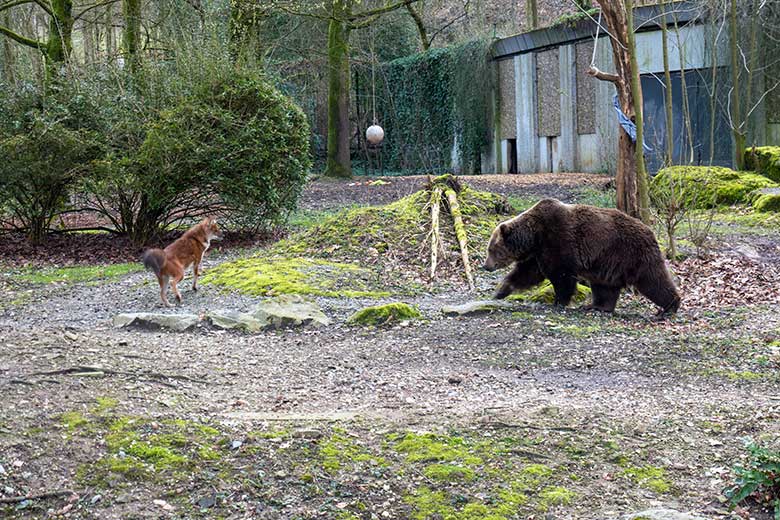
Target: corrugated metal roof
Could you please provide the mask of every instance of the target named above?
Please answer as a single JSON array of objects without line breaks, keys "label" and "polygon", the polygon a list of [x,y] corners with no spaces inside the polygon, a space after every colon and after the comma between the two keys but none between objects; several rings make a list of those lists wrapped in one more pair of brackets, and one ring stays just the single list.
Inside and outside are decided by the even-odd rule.
[{"label": "corrugated metal roof", "polygon": [[[585,18],[572,23],[564,23],[543,29],[539,29],[497,40],[492,47],[493,58],[497,60],[509,58],[515,55],[570,43],[585,39],[592,39],[596,33],[597,13],[592,19]],[[676,16],[678,25],[703,22],[701,8],[692,1],[683,1],[666,4],[667,24],[671,26],[674,22],[673,12]],[[634,23],[637,31],[658,30],[662,16],[660,5],[635,7]]]}]

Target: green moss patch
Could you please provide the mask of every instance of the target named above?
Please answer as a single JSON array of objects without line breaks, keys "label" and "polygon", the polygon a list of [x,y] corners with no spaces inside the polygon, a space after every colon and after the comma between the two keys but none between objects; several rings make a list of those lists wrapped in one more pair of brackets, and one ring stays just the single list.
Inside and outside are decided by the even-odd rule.
[{"label": "green moss patch", "polygon": [[404,303],[391,303],[383,305],[367,307],[356,312],[348,318],[347,323],[355,325],[376,326],[388,325],[402,321],[418,319],[422,317],[418,308]]},{"label": "green moss patch", "polygon": [[662,169],[655,177],[650,185],[654,197],[661,197],[663,193],[672,193],[690,207],[702,209],[723,205],[746,204],[751,202],[751,194],[757,190],[765,188],[779,187],[776,183],[764,176],[753,172],[741,172],[722,167],[711,166],[676,166]]},{"label": "green moss patch", "polygon": [[[552,284],[549,280],[546,280],[539,285],[526,291],[511,295],[508,299],[511,300],[536,303],[553,304],[555,300],[555,293]],[[591,296],[591,291],[589,287],[577,283],[577,287],[572,299],[573,303],[582,303],[588,300]]]},{"label": "green moss patch", "polygon": [[123,416],[113,417],[104,414],[93,419],[91,435],[101,437],[106,450],[105,455],[92,464],[85,465],[79,470],[80,479],[88,484],[100,486],[105,482],[120,477],[130,480],[185,477],[188,473],[201,471],[203,464],[218,462],[223,456],[225,448],[221,445],[219,432],[213,428],[193,422],[177,420],[156,422],[141,418]]},{"label": "green moss patch", "polygon": [[478,465],[482,463],[482,459],[475,454],[473,450],[461,437],[440,436],[435,434],[422,434],[408,433],[395,444],[395,450],[406,455],[407,462],[459,462],[469,465]]},{"label": "green moss patch", "polygon": [[203,276],[203,283],[213,284],[248,294],[262,296],[273,296],[283,294],[291,294],[334,297],[384,297],[390,295],[389,291],[376,289],[383,286],[378,273],[352,264],[335,262],[314,258],[289,258],[260,255],[224,263],[212,269]]},{"label": "green moss patch", "polygon": [[660,467],[647,465],[640,467],[629,467],[624,470],[622,474],[632,480],[639,486],[659,494],[669,493],[672,484],[667,480],[665,470]]},{"label": "green moss patch", "polygon": [[346,465],[368,462],[376,466],[385,464],[384,458],[372,456],[367,450],[360,446],[352,439],[341,433],[337,433],[320,442],[319,453],[322,462],[322,466],[325,471],[331,474],[337,473]]},{"label": "green moss patch", "polygon": [[763,147],[752,147],[745,150],[745,164],[747,168],[767,177],[780,184],[780,146],[765,146]]},{"label": "green moss patch", "polygon": [[43,268],[39,269],[29,268],[24,269],[14,276],[19,281],[38,284],[63,283],[68,284],[117,279],[128,274],[143,270],[142,265],[137,263],[123,263],[98,266],[79,266],[55,268]]},{"label": "green moss patch", "polygon": [[429,464],[424,471],[424,475],[429,479],[443,482],[460,481],[469,481],[474,480],[476,474],[471,468],[456,465],[446,464]]}]

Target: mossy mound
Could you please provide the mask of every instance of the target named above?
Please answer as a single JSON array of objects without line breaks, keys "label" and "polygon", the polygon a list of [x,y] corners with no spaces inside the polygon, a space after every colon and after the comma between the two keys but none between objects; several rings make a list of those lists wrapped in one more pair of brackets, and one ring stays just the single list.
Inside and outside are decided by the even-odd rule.
[{"label": "mossy mound", "polygon": [[381,326],[408,320],[418,319],[422,317],[418,308],[404,303],[397,302],[383,305],[367,307],[355,312],[347,321],[348,324],[370,326]]},{"label": "mossy mound", "polygon": [[780,182],[780,146],[765,146],[763,147],[752,147],[745,150],[745,164],[747,168],[767,177],[776,182]]},{"label": "mossy mound", "polygon": [[[270,251],[257,256],[224,263],[207,273],[203,281],[254,295],[303,294],[322,296],[381,297],[390,294],[410,294],[420,288],[421,283],[429,278],[431,216],[429,207],[431,192],[426,188],[387,205],[346,209],[277,243]],[[514,210],[502,196],[493,193],[475,191],[449,175],[432,181],[457,188],[460,207],[468,236],[470,258],[475,267],[483,260],[487,242],[496,224],[514,215]],[[445,253],[438,256],[437,281],[463,280],[463,267],[460,263],[459,249],[452,220],[443,200],[440,216],[440,234]]]},{"label": "mossy mound", "polygon": [[[545,280],[542,284],[523,292],[512,295],[507,299],[528,302],[541,303],[548,304],[553,304],[555,299],[554,288],[549,280]],[[582,303],[588,300],[591,295],[591,291],[589,287],[578,284],[572,299],[573,303]]]},{"label": "mossy mound", "polygon": [[[430,231],[430,191],[423,189],[397,201],[383,206],[357,208],[343,211],[315,226],[290,237],[276,246],[277,251],[309,258],[337,258],[344,261],[374,264],[402,261],[406,266],[427,267],[430,253],[424,246]],[[469,245],[475,257],[483,257],[486,243],[497,224],[513,215],[514,211],[504,197],[494,193],[477,191],[461,183],[458,198],[468,234]],[[443,242],[453,252],[459,251],[451,218],[442,207],[440,229]]]},{"label": "mossy mound", "polygon": [[673,193],[682,200],[690,207],[701,209],[705,209],[723,205],[746,204],[752,202],[752,193],[761,189],[779,186],[768,178],[753,172],[734,171],[728,168],[713,166],[676,166],[662,169],[653,180],[651,184],[652,197],[663,197],[665,193]]}]

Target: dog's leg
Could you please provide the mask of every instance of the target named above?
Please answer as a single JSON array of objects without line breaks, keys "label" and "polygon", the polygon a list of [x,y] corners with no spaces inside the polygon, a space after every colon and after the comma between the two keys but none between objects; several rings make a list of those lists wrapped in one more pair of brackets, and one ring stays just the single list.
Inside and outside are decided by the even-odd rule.
[{"label": "dog's leg", "polygon": [[179,291],[178,287],[178,283],[181,282],[184,277],[184,269],[178,266],[174,271],[173,276],[171,280],[171,286],[175,296],[179,303],[182,303],[182,297]]},{"label": "dog's leg", "polygon": [[168,281],[169,283],[169,276],[159,276],[158,280],[160,287],[160,295],[162,303],[165,307],[169,307],[172,305],[168,301],[166,296]]},{"label": "dog's leg", "polygon": [[198,290],[197,282],[198,278],[202,271],[202,264],[203,254],[201,257],[196,259],[193,265],[193,283],[192,288],[194,292]]}]

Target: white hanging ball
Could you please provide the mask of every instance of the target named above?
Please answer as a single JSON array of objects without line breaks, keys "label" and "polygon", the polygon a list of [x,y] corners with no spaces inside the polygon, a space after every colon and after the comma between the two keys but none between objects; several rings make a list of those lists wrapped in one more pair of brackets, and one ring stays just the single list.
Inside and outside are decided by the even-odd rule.
[{"label": "white hanging ball", "polygon": [[369,143],[376,145],[382,142],[384,138],[384,131],[381,126],[375,124],[366,129],[366,138]]}]

